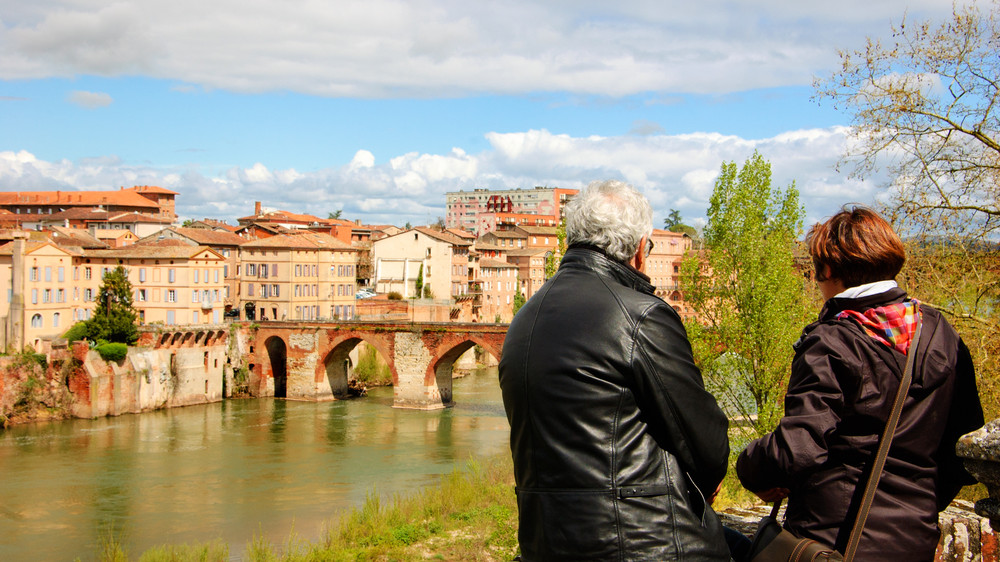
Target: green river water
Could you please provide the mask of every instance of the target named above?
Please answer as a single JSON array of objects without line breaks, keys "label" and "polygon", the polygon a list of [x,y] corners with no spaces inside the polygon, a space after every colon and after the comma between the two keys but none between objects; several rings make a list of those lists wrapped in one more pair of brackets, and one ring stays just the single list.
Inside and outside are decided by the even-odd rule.
[{"label": "green river water", "polygon": [[134,558],[150,547],[163,544],[196,544],[220,539],[228,544],[235,561],[256,534],[281,545],[293,530],[301,539],[318,539],[325,522],[340,510],[360,505],[373,490],[383,496],[424,487],[474,456],[484,456],[507,451],[509,433],[494,367],[454,381],[455,408],[433,411],[392,409],[392,388],[374,388],[366,398],[320,403],[262,399],[239,400],[95,420],[73,420],[0,429],[0,560],[94,560],[102,537],[113,529]]}]

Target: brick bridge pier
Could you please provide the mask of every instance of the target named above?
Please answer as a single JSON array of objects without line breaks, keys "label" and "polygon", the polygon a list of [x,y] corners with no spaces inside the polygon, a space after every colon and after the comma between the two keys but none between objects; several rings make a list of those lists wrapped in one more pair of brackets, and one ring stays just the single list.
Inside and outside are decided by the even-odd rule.
[{"label": "brick bridge pier", "polygon": [[455,361],[465,352],[477,344],[499,359],[507,329],[507,324],[450,323],[377,323],[357,321],[345,321],[333,323],[313,322],[284,322],[271,321],[239,328],[246,337],[247,347],[243,360],[250,368],[250,383],[252,392],[257,395],[314,400],[330,400],[346,396],[348,388],[348,355],[362,340],[374,347],[388,363],[391,370],[394,388],[394,407],[417,409],[439,409],[452,405],[452,369]]}]

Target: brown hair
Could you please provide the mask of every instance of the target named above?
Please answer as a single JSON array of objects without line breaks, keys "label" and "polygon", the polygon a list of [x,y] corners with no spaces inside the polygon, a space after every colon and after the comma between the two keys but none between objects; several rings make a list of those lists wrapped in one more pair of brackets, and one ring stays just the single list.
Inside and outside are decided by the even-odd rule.
[{"label": "brown hair", "polygon": [[[814,225],[805,238],[813,261],[817,281],[824,281],[830,278],[838,279],[848,288],[878,281],[894,279],[901,269],[905,261],[905,250],[901,241],[887,221],[870,209],[863,207],[845,208],[824,222]],[[824,276],[824,266],[829,267],[829,276]]]}]

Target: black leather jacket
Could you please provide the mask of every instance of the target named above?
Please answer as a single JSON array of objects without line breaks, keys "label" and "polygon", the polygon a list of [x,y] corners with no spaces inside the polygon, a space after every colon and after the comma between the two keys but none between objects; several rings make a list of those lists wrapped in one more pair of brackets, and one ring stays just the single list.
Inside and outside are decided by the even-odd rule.
[{"label": "black leather jacket", "polygon": [[728,456],[728,420],[704,386],[678,314],[654,293],[646,277],[630,267],[612,260],[595,248],[574,246],[567,252],[556,275],[518,312],[507,333],[499,369],[504,405],[510,425],[519,515],[519,539],[523,560],[730,560],[717,516],[702,498],[712,493],[726,473]]}]

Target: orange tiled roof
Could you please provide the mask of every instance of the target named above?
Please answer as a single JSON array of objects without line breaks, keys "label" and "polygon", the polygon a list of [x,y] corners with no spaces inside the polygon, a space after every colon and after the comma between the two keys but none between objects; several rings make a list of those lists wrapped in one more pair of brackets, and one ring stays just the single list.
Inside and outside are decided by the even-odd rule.
[{"label": "orange tiled roof", "polygon": [[108,247],[106,243],[102,242],[84,229],[57,226],[53,226],[48,228],[52,233],[52,240],[58,245],[63,246],[78,247],[86,249],[105,249]]},{"label": "orange tiled roof", "polygon": [[228,231],[219,231],[200,228],[180,227],[172,227],[167,229],[183,236],[201,245],[214,246],[238,246],[244,244],[246,240]]},{"label": "orange tiled roof", "polygon": [[447,243],[458,246],[470,246],[473,242],[450,233],[439,231],[428,227],[420,226],[413,229],[428,236]]},{"label": "orange tiled roof", "polygon": [[242,217],[237,219],[240,223],[247,222],[277,222],[314,223],[325,225],[333,224],[330,219],[325,219],[306,214],[299,214],[281,210],[262,212],[261,214]]},{"label": "orange tiled roof", "polygon": [[161,259],[190,259],[202,252],[209,251],[214,256],[221,258],[216,252],[204,246],[191,246],[175,239],[173,242],[179,242],[179,245],[142,244],[135,244],[116,249],[100,250],[86,250],[83,255],[93,258],[138,258]]},{"label": "orange tiled roof", "polygon": [[178,195],[179,193],[157,186],[149,186],[146,185],[142,186],[135,186],[126,190],[126,191],[130,190],[142,193],[151,193],[173,195]]},{"label": "orange tiled roof", "polygon": [[511,268],[515,268],[516,266],[507,262],[488,258],[484,258],[480,260],[479,265],[480,269],[485,268],[499,268],[504,269]]},{"label": "orange tiled roof", "polygon": [[107,205],[159,209],[158,205],[149,199],[130,189],[131,190],[105,191],[61,191],[14,191],[0,192],[0,205],[10,206],[15,205],[55,205],[95,207],[101,205]]},{"label": "orange tiled roof", "polygon": [[295,249],[339,249],[356,250],[353,246],[327,234],[306,231],[278,235],[263,239],[243,243],[241,248],[272,248]]}]

